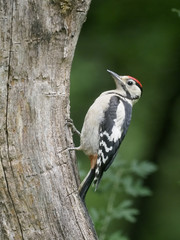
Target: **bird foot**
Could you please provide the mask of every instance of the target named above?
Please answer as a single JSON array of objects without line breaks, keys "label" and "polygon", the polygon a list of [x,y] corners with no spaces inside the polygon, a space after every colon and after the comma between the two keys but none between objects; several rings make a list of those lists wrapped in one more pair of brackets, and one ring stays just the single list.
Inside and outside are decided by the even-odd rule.
[{"label": "bird foot", "polygon": [[76,133],[80,136],[81,133],[78,131],[74,124],[72,119],[68,118],[67,120],[66,118],[66,125],[71,128],[73,133],[75,132]]},{"label": "bird foot", "polygon": [[78,150],[76,151],[81,150],[81,147],[80,146],[78,147],[69,147],[68,150],[71,151],[76,150],[74,151]]}]

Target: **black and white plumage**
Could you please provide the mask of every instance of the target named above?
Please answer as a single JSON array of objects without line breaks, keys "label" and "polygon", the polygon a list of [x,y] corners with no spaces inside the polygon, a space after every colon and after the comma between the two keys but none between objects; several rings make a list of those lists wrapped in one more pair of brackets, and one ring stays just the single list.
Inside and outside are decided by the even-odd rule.
[{"label": "black and white plumage", "polygon": [[98,156],[95,170],[95,174],[94,183],[97,189],[97,187],[101,179],[103,172],[107,170],[109,168],[113,161],[117,153],[117,151],[121,143],[125,136],[131,120],[132,107],[130,103],[129,103],[125,100],[121,99],[121,97],[117,95],[112,94],[112,95],[109,102],[109,106],[104,115],[104,119],[100,125],[99,136],[100,136],[99,143]]},{"label": "black and white plumage", "polygon": [[89,172],[86,177],[81,184],[80,189],[80,197],[84,200],[87,192],[93,180],[94,180],[96,190],[104,172],[109,168],[112,163],[123,140],[127,132],[131,119],[132,111],[132,107],[134,103],[138,101],[141,96],[142,92],[142,86],[140,82],[136,79],[132,77],[128,76],[120,76],[113,72],[108,70],[108,71],[114,79],[116,84],[116,89],[114,90],[103,92],[95,101],[89,109],[86,115],[82,129],[80,139],[80,146],[77,148],[73,148],[76,150],[83,150],[85,154],[89,156],[91,163],[91,168]]}]

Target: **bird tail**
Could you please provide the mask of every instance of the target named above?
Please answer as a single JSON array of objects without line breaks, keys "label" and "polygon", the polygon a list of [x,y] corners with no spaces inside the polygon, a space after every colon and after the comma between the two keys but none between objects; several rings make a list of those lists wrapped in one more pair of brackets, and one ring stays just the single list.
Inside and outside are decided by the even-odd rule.
[{"label": "bird tail", "polygon": [[95,169],[93,168],[94,169],[90,169],[90,170],[85,178],[82,182],[80,186],[79,191],[80,196],[83,201],[85,200],[86,194],[95,176]]},{"label": "bird tail", "polygon": [[101,180],[103,173],[104,172],[98,172],[98,175],[95,171],[94,183],[95,191],[96,191]]}]

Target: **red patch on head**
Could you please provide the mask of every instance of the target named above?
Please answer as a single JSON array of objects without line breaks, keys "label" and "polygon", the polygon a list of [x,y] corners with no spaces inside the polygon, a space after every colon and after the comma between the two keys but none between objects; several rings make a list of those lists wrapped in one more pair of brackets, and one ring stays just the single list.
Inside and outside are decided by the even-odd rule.
[{"label": "red patch on head", "polygon": [[142,84],[139,82],[141,81],[139,81],[133,77],[129,76],[127,77],[129,77],[138,83],[142,89]]}]

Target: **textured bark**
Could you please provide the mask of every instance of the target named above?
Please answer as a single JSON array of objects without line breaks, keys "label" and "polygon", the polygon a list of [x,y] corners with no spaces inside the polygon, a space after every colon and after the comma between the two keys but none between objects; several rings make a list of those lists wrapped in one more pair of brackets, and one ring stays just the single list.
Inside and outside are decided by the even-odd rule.
[{"label": "textured bark", "polygon": [[66,125],[65,119],[69,117],[69,82],[71,65],[76,44],[81,27],[85,19],[91,0],[0,0],[0,236],[0,240],[41,239],[96,239],[95,232],[87,214],[79,198],[77,191],[79,180],[74,154],[72,157],[67,149],[72,143],[71,133]]}]

